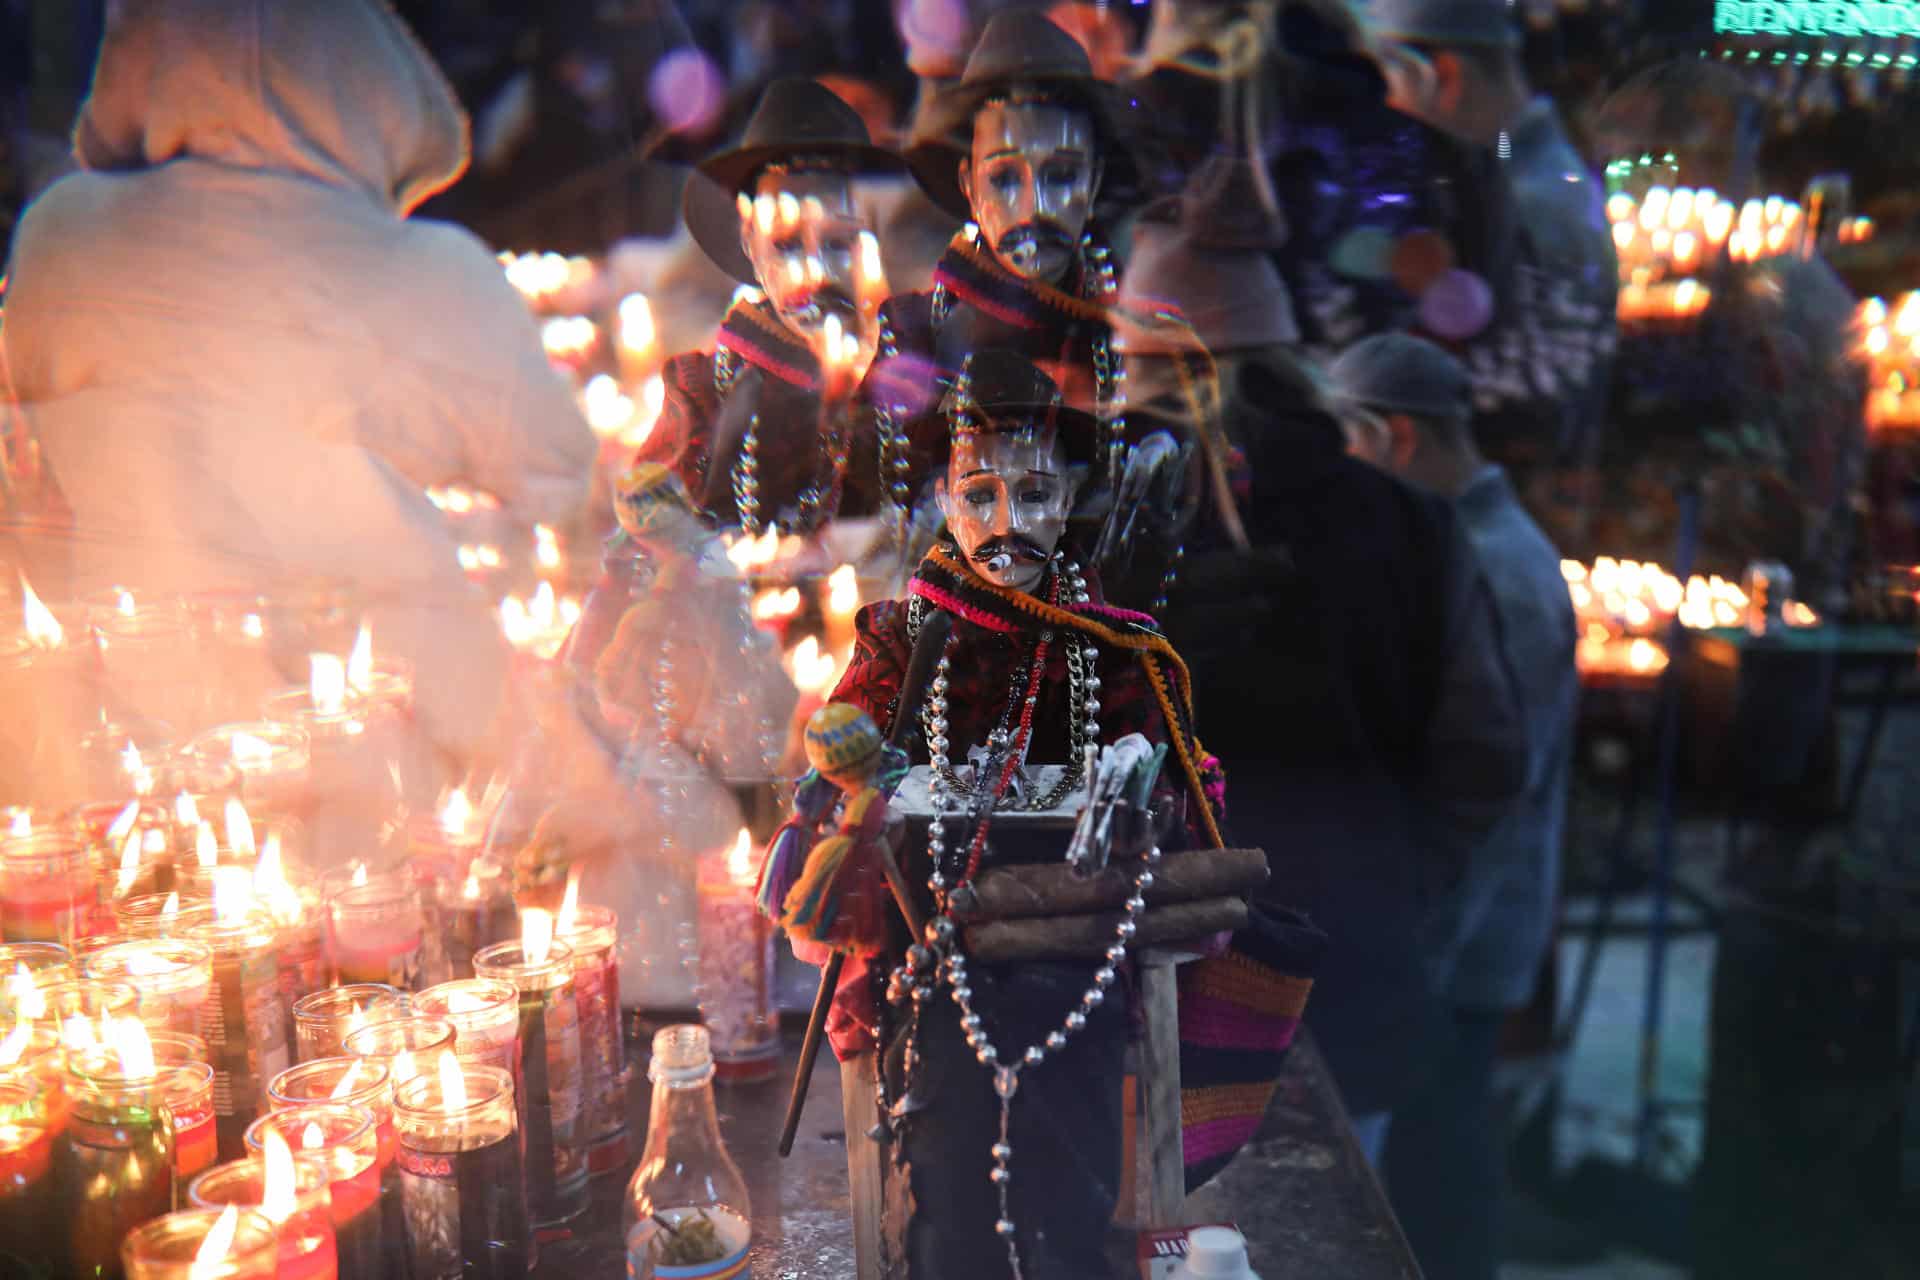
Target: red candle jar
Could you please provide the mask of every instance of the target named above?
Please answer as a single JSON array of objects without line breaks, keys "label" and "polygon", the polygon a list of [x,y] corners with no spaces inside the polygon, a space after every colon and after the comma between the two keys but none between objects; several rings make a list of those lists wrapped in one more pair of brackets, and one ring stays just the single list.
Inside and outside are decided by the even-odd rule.
[{"label": "red candle jar", "polygon": [[316,991],[296,1001],[293,1005],[297,1059],[301,1062],[341,1055],[344,1036],[363,1026],[403,1014],[407,1006],[407,997],[393,987],[380,983],[359,983]]},{"label": "red candle jar", "polygon": [[172,1127],[176,1187],[184,1186],[192,1176],[212,1165],[218,1159],[218,1141],[213,1099],[214,1071],[205,1060],[158,1066],[158,1085],[159,1099]]},{"label": "red candle jar", "polygon": [[562,923],[560,937],[574,951],[574,981],[582,1050],[583,1120],[587,1137],[590,1174],[596,1176],[615,1171],[624,1165],[628,1152],[624,1051],[621,1032],[617,948],[617,914],[609,907],[591,905],[577,907],[570,923]]},{"label": "red candle jar", "polygon": [[68,943],[89,923],[93,896],[93,877],[85,846],[68,831],[48,830],[25,835],[0,837],[0,931],[10,943],[33,941]]},{"label": "red candle jar", "polygon": [[[228,1206],[221,1209],[192,1209],[170,1213],[145,1224],[127,1237],[116,1261],[123,1261],[128,1280],[275,1280],[279,1264],[279,1238],[273,1222],[257,1211]],[[218,1231],[228,1239],[224,1252],[202,1260],[209,1236]]]},{"label": "red candle jar", "polygon": [[397,1169],[393,1105],[394,1089],[390,1067],[386,1062],[365,1058],[342,1056],[318,1059],[297,1065],[277,1077],[269,1087],[269,1105],[277,1112],[317,1102],[361,1107],[376,1117],[380,1207],[383,1245],[390,1267],[404,1248],[404,1227]]},{"label": "red candle jar", "polygon": [[17,1010],[23,998],[30,1002],[29,1017],[38,1017],[45,987],[75,977],[69,951],[56,942],[20,942],[0,946],[0,1006],[10,1015]]},{"label": "red candle jar", "polygon": [[317,1155],[327,1171],[341,1280],[381,1280],[385,1273],[380,1193],[379,1142],[375,1117],[364,1107],[330,1103],[308,1103],[273,1112],[250,1124],[245,1136],[248,1150],[256,1156],[263,1153],[264,1135],[270,1128],[279,1133],[294,1151]]},{"label": "red candle jar", "polygon": [[[278,1267],[275,1280],[338,1280],[338,1257],[331,1211],[330,1181],[327,1165],[316,1154],[289,1155],[284,1174],[270,1175],[267,1162],[277,1157],[271,1155],[234,1161],[209,1168],[194,1179],[187,1192],[194,1208],[215,1209],[228,1205],[257,1210],[274,1223],[278,1238]],[[268,1196],[269,1185],[274,1183],[275,1195]]]},{"label": "red candle jar", "polygon": [[242,1153],[244,1128],[265,1108],[267,1082],[288,1066],[290,1055],[289,1016],[279,980],[278,932],[267,917],[258,911],[200,926],[190,936],[212,953],[212,991],[202,1009],[197,1033],[206,1038],[216,1075],[215,1106],[222,1155],[231,1159]]},{"label": "red candle jar", "polygon": [[407,992],[417,988],[425,926],[417,889],[400,876],[375,876],[365,884],[350,885],[331,896],[329,903],[329,949],[338,983],[381,983]]},{"label": "red candle jar", "polygon": [[64,1107],[54,1104],[62,1091],[46,1088],[44,1082],[27,1072],[11,1071],[0,1075],[0,1252],[47,1267],[52,1261],[48,1247],[49,1225],[54,1222],[55,1201],[51,1159],[58,1126],[65,1123]]},{"label": "red candle jar", "polygon": [[67,1055],[67,1087],[71,1108],[63,1139],[56,1147],[56,1230],[64,1236],[67,1265],[75,1275],[117,1276],[121,1259],[120,1245],[130,1231],[171,1209],[176,1186],[171,1124],[163,1108],[155,1064],[104,1046]]},{"label": "red candle jar", "polygon": [[151,1029],[194,1034],[212,992],[212,957],[208,947],[192,941],[152,938],[115,944],[90,953],[82,961],[83,972],[92,979],[129,985],[138,993],[139,1017]]}]

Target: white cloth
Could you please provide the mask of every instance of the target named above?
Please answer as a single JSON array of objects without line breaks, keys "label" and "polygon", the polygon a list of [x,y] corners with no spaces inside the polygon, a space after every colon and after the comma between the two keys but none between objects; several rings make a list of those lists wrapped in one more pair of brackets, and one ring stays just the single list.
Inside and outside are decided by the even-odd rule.
[{"label": "white cloth", "polygon": [[460,755],[489,727],[503,688],[507,654],[487,604],[461,575],[453,541],[422,487],[463,479],[495,492],[518,521],[563,521],[584,497],[595,445],[566,388],[546,364],[533,323],[486,248],[463,229],[404,216],[466,167],[466,119],[436,67],[381,0],[126,0],[112,18],[74,141],[85,171],[57,182],[26,213],[14,243],[4,339],[10,377],[73,513],[79,590],[115,582],[156,591],[343,585],[369,600],[379,646],[413,660],[422,722],[439,745]]}]

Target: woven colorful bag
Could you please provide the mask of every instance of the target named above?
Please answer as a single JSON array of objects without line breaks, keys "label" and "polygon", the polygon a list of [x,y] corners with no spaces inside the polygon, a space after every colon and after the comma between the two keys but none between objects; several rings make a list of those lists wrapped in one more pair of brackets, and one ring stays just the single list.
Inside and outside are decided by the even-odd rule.
[{"label": "woven colorful bag", "polygon": [[1189,1192],[1217,1175],[1253,1137],[1269,1105],[1306,1004],[1327,938],[1304,915],[1285,909],[1253,905],[1248,925],[1236,933],[1224,955],[1180,966],[1178,1004],[1184,1158]]}]

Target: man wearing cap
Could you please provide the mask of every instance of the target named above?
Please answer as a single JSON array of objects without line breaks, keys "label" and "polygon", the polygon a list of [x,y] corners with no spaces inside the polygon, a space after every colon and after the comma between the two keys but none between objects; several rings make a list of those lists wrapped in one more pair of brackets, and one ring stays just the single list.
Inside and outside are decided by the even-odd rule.
[{"label": "man wearing cap", "polygon": [[1576,625],[1555,549],[1526,514],[1501,468],[1484,461],[1473,441],[1470,379],[1459,362],[1429,342],[1405,335],[1380,335],[1344,351],[1329,373],[1355,452],[1410,484],[1451,501],[1486,574],[1499,621],[1497,643],[1517,686],[1530,749],[1526,788],[1513,811],[1468,853],[1464,878],[1423,921],[1421,938],[1436,981],[1451,1010],[1456,1036],[1423,1089],[1394,1113],[1388,1148],[1388,1178],[1395,1206],[1428,1277],[1491,1279],[1495,1263],[1494,1211],[1503,1178],[1501,1133],[1491,1095],[1495,1043],[1506,1013],[1529,1001],[1552,933],[1579,686],[1575,665]]},{"label": "man wearing cap", "polygon": [[[1590,458],[1603,424],[1615,338],[1617,260],[1600,188],[1569,141],[1550,98],[1533,93],[1525,74],[1510,0],[1354,0],[1372,56],[1389,84],[1389,103],[1398,110],[1494,157],[1490,180],[1504,180],[1511,192],[1510,251],[1494,264],[1494,323],[1470,338],[1462,354],[1472,376],[1477,437],[1497,457],[1533,464]],[[1486,206],[1498,215],[1507,202],[1495,197]],[[1427,325],[1438,337],[1461,337]]]},{"label": "man wearing cap", "polygon": [[969,222],[937,264],[931,291],[893,297],[881,309],[880,354],[868,376],[866,394],[881,415],[881,446],[892,451],[886,472],[892,501],[906,505],[945,429],[932,413],[969,353],[994,347],[1014,351],[1042,367],[1060,386],[1068,403],[1108,419],[1119,411],[1122,381],[1105,315],[1117,291],[1116,264],[1093,230],[1097,204],[1124,158],[1113,109],[1080,44],[1036,11],[1012,9],[989,20],[959,79],[944,90],[923,135],[906,153],[915,178],[936,205]]},{"label": "man wearing cap", "polygon": [[[890,730],[917,640],[938,614],[951,621],[918,723],[900,741],[916,764],[930,764],[936,819],[925,861],[913,857],[941,920],[969,885],[979,860],[1006,856],[995,815],[1072,804],[1090,745],[1109,745],[1131,732],[1172,746],[1160,786],[1184,798],[1191,839],[1218,845],[1219,771],[1198,745],[1180,660],[1144,617],[1108,606],[1067,542],[1067,514],[1099,444],[1099,422],[1064,403],[1056,385],[1024,356],[990,349],[967,360],[940,414],[946,428],[936,492],[946,531],[915,571],[904,599],[874,602],[858,614],[856,651],[832,699],[858,706]],[[888,1052],[883,1097],[893,1178],[904,1179],[911,1196],[888,1195],[889,1228],[914,1280],[1006,1276],[1011,1248],[1025,1277],[1107,1275],[1101,1251],[1120,1187],[1122,1055],[1130,1024],[1126,988],[1100,959],[967,965],[957,934],[948,960],[894,971],[885,1008],[857,957],[840,983],[828,1033],[842,1061],[882,1045]],[[1024,1065],[1003,1132],[995,1057],[1003,1065]],[[1011,1175],[990,1177],[989,1152]],[[1039,765],[1065,766],[1059,777],[1036,773]]]}]

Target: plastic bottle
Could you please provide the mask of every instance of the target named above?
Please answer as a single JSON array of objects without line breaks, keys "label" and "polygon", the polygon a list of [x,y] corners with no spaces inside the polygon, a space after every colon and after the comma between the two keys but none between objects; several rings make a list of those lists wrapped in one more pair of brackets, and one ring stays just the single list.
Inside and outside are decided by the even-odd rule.
[{"label": "plastic bottle", "polygon": [[750,1241],[751,1213],[746,1183],[721,1140],[712,1088],[714,1063],[706,1027],[676,1024],[656,1032],[648,1072],[653,1088],[645,1151],[628,1187],[624,1222],[630,1280],[672,1277],[676,1280],[739,1275]]},{"label": "plastic bottle", "polygon": [[1260,1280],[1249,1266],[1245,1238],[1240,1232],[1229,1227],[1207,1226],[1195,1228],[1188,1233],[1188,1253],[1183,1261],[1170,1276],[1168,1280]]}]

